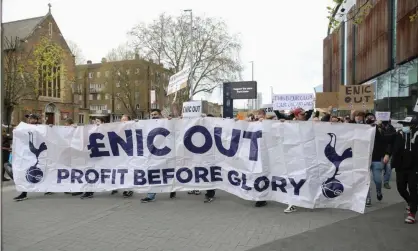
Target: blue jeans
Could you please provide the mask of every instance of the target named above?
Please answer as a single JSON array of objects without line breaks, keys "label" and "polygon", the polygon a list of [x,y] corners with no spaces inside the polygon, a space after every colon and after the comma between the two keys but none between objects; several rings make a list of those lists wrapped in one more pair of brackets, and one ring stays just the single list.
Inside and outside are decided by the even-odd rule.
[{"label": "blue jeans", "polygon": [[384,183],[389,183],[391,178],[392,171],[390,162],[385,165],[384,166]]},{"label": "blue jeans", "polygon": [[148,193],[147,196],[147,198],[151,199],[155,199],[156,193]]},{"label": "blue jeans", "polygon": [[[376,192],[379,194],[381,194],[382,188],[382,173],[384,166],[384,164],[380,161],[378,162],[372,162],[370,168],[372,173],[374,184],[375,182],[376,188]],[[371,193],[370,188],[367,197],[368,198],[372,197],[371,196]]]}]

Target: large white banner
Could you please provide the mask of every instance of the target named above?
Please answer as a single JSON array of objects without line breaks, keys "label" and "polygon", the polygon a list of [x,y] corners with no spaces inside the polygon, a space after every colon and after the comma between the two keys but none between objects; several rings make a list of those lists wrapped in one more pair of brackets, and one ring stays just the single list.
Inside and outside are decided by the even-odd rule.
[{"label": "large white banner", "polygon": [[308,208],[341,208],[363,213],[369,185],[369,166],[375,131],[373,126],[350,124],[335,124],[315,122],[284,122],[275,121],[249,122],[218,118],[199,118],[195,119],[133,121],[98,125],[90,125],[77,128],[41,125],[31,125],[22,123],[14,130],[13,159],[14,178],[17,190],[30,192],[107,191],[118,189],[130,189],[141,193],[215,189],[221,189],[247,200],[271,200]]}]

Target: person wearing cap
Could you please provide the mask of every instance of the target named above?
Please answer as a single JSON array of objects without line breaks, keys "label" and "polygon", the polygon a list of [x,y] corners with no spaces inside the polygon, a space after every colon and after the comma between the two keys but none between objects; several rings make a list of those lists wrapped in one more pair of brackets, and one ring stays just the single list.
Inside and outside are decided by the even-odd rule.
[{"label": "person wearing cap", "polygon": [[[27,123],[30,124],[34,125],[41,124],[40,121],[40,116],[36,114],[28,114],[30,115],[25,115],[25,118],[27,118]],[[20,195],[14,198],[15,201],[22,201],[28,199],[27,194],[27,192],[22,192]]]},{"label": "person wearing cap", "polygon": [[405,219],[405,223],[412,224],[416,223],[416,218],[418,199],[418,193],[417,189],[418,183],[418,128],[417,130],[418,122],[418,118],[410,118],[397,122],[402,125],[402,129],[396,135],[395,142],[393,147],[392,166],[396,171],[396,181],[397,189],[402,198],[406,201],[407,205],[406,209],[407,213],[407,217]]}]

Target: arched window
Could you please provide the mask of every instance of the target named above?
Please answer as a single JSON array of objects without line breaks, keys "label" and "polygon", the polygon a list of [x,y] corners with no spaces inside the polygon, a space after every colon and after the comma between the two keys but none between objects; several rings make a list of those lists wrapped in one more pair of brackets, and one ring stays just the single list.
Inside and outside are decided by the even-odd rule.
[{"label": "arched window", "polygon": [[39,88],[40,96],[58,98],[60,98],[61,90],[61,69],[60,65],[57,63],[54,65],[42,65],[39,70]]}]

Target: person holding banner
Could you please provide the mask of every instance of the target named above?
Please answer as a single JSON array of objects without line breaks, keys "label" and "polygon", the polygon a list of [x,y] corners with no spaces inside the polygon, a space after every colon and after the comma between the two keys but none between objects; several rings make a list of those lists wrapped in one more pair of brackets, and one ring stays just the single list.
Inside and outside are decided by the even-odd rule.
[{"label": "person holding banner", "polygon": [[[25,118],[27,118],[27,123],[30,124],[34,125],[41,124],[40,120],[40,116],[36,114],[28,114],[30,115],[25,115]],[[28,199],[27,196],[27,192],[22,192],[21,194],[13,199],[15,201],[22,201]]]},{"label": "person holding banner", "polygon": [[[79,198],[84,199],[86,199],[93,198],[94,194],[94,192],[86,192]],[[95,121],[95,123],[99,126],[100,124],[104,124],[105,122],[104,118],[102,117],[98,117]],[[117,190],[113,190],[111,193],[111,195],[113,195],[117,193],[118,192]]]},{"label": "person holding banner", "polygon": [[[127,190],[128,191],[124,191],[122,194],[124,198],[128,198],[133,196],[133,191]],[[121,121],[122,122],[126,122],[131,120],[131,119],[128,115],[124,114],[121,118],[120,122]]]},{"label": "person holding banner", "polygon": [[[364,117],[366,118],[365,122],[369,125],[376,127],[374,146],[372,156],[372,161],[370,169],[372,173],[373,178],[376,188],[376,192],[377,200],[380,201],[383,199],[382,188],[382,174],[384,165],[388,164],[390,159],[391,151],[391,146],[390,141],[386,138],[382,129],[380,126],[376,125],[376,118],[374,114],[369,113]],[[369,207],[371,206],[371,193],[370,188],[366,200],[366,206]]]},{"label": "person holding banner", "polygon": [[[151,119],[163,119],[163,117],[160,109],[152,109],[151,112],[150,117],[151,115]],[[143,203],[146,203],[155,201],[156,193],[148,193],[146,198],[141,199],[142,204]],[[176,197],[176,192],[171,192],[170,194],[170,198],[173,199]],[[169,119],[171,119],[170,117]]]},{"label": "person holding banner", "polygon": [[[204,203],[211,203],[215,198],[215,189],[211,189],[206,191]],[[208,114],[207,117],[215,117],[211,114]]]},{"label": "person holding banner", "polygon": [[413,224],[416,222],[416,216],[418,200],[418,193],[417,189],[418,185],[418,128],[417,130],[418,122],[417,118],[412,118],[414,119],[399,121],[398,123],[402,124],[402,130],[397,133],[393,149],[392,164],[396,171],[396,179],[397,189],[399,193],[406,202],[407,204],[407,216],[404,223]]}]

